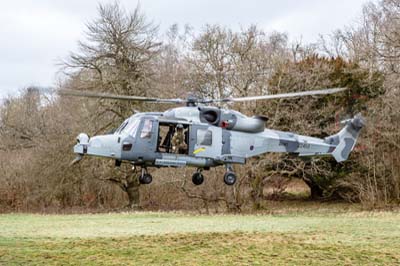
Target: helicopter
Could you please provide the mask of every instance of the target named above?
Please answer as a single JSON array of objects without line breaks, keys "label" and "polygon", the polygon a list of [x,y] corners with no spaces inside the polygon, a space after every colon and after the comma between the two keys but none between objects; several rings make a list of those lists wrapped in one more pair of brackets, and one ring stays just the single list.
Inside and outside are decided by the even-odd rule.
[{"label": "helicopter", "polygon": [[237,176],[233,168],[233,164],[245,164],[249,158],[266,153],[275,152],[288,153],[298,156],[310,156],[331,155],[338,163],[347,160],[356,143],[361,130],[366,122],[360,114],[341,122],[345,125],[338,133],[327,137],[323,139],[265,128],[265,124],[268,118],[264,116],[247,116],[237,111],[214,106],[210,104],[252,101],[322,95],[337,93],[347,90],[345,88],[333,88],[327,89],[270,95],[215,99],[202,99],[190,95],[187,99],[163,99],[138,96],[120,95],[68,89],[60,90],[59,94],[63,96],[73,96],[95,98],[186,105],[169,109],[163,112],[153,112],[135,113],[124,121],[113,133],[90,137],[85,133],[79,133],[73,152],[78,155],[72,164],[79,162],[85,156],[94,156],[114,159],[117,167],[124,161],[142,169],[138,178],[141,184],[150,184],[153,179],[147,168],[154,167],[195,167],[196,170],[192,176],[193,185],[201,185],[204,181],[203,170],[208,170],[213,167],[224,166],[226,170],[223,179],[225,184],[231,186],[235,184]]}]

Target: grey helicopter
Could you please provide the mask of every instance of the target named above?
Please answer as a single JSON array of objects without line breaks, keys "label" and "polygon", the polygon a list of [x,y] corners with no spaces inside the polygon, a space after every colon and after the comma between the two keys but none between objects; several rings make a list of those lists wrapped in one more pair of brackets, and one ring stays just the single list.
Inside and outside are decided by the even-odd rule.
[{"label": "grey helicopter", "polygon": [[366,123],[360,114],[341,122],[345,125],[338,133],[327,137],[323,139],[265,128],[265,124],[268,119],[264,116],[255,116],[249,117],[237,111],[213,106],[209,104],[252,101],[322,95],[343,92],[347,88],[332,88],[328,89],[290,93],[258,96],[216,99],[203,99],[191,96],[186,99],[163,99],[137,96],[119,95],[67,89],[59,91],[59,95],[107,99],[161,103],[166,103],[186,105],[169,109],[163,112],[153,112],[137,113],[126,119],[113,133],[90,137],[85,133],[80,133],[77,138],[77,143],[72,150],[77,156],[73,163],[77,163],[85,156],[94,156],[115,159],[115,165],[119,167],[123,161],[141,168],[139,179],[140,184],[150,184],[153,178],[147,169],[151,167],[184,167],[188,166],[197,168],[192,177],[192,182],[196,185],[201,185],[204,180],[203,170],[208,170],[212,167],[224,166],[226,170],[223,179],[225,184],[230,186],[235,184],[237,177],[233,169],[233,164],[245,164],[247,159],[261,154],[273,152],[288,153],[300,156],[312,156],[331,155],[338,163],[347,160],[356,143],[361,130]]}]

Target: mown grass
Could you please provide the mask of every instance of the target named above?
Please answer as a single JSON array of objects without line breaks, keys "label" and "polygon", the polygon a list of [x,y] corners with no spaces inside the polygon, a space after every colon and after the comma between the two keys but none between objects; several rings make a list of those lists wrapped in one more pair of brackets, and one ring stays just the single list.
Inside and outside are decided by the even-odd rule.
[{"label": "mown grass", "polygon": [[282,214],[244,215],[194,215],[175,213],[126,213],[83,215],[48,215],[14,214],[0,215],[0,264],[5,265],[396,265],[400,264],[400,212],[366,212],[354,210],[344,212],[340,206],[332,212],[327,211],[313,212],[289,212]]}]

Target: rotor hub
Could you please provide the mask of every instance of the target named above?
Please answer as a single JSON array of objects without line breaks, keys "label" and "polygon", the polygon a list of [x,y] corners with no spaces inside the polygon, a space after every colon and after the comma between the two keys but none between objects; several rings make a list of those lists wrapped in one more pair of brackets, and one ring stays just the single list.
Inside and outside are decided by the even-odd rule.
[{"label": "rotor hub", "polygon": [[198,97],[197,97],[194,95],[189,95],[186,100],[186,106],[190,107],[194,107],[197,106],[197,105],[199,101]]}]

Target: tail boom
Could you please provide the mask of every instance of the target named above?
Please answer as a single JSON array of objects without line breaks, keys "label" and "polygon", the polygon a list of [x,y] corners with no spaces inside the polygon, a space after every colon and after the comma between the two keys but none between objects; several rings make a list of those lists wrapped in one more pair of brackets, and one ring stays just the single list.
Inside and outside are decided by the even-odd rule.
[{"label": "tail boom", "polygon": [[354,147],[361,130],[365,123],[361,115],[358,115],[353,118],[345,121],[345,126],[341,131],[336,134],[323,139],[300,135],[294,134],[289,132],[285,132],[268,129],[265,129],[262,133],[254,134],[252,138],[248,138],[248,136],[238,132],[232,133],[232,143],[238,143],[231,148],[232,154],[242,154],[242,151],[247,150],[247,151],[244,157],[247,158],[261,154],[271,152],[284,152],[296,154],[299,156],[308,156],[331,155],[339,162],[346,161]]}]

